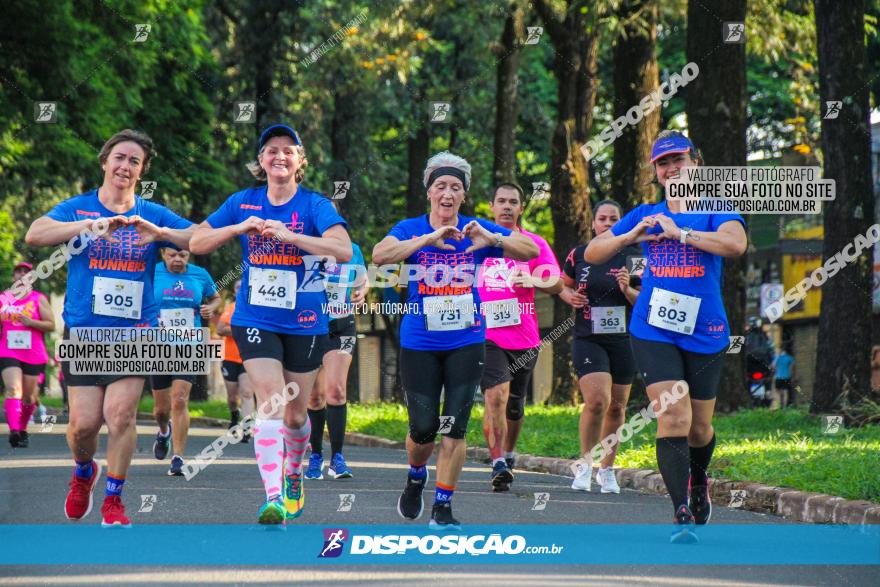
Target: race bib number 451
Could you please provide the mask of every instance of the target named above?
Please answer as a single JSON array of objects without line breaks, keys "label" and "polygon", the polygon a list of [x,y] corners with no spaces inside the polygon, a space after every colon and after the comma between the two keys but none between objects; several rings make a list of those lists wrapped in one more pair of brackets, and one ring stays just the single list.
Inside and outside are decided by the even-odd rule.
[{"label": "race bib number 451", "polygon": [[677,293],[660,288],[654,288],[651,297],[648,323],[653,326],[667,330],[687,335],[693,334],[698,313],[701,302],[700,298]]}]

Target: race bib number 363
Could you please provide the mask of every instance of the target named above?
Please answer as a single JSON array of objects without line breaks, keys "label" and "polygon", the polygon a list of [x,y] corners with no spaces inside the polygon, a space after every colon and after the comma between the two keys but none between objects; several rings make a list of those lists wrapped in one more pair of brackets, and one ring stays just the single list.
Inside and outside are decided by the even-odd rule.
[{"label": "race bib number 363", "polygon": [[660,288],[654,288],[651,297],[648,323],[653,326],[667,330],[687,335],[693,334],[698,313],[701,302],[700,298],[677,293]]},{"label": "race bib number 363", "polygon": [[593,334],[618,334],[626,332],[626,314],[624,305],[614,307],[593,307],[591,314]]},{"label": "race bib number 363", "polygon": [[296,273],[292,271],[251,267],[249,271],[249,304],[291,310],[295,307],[297,280]]}]

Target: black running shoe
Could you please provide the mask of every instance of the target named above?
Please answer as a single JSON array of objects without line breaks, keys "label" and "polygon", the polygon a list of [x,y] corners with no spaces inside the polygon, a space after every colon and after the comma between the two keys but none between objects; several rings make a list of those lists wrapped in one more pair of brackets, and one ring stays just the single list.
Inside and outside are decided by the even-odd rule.
[{"label": "black running shoe", "polygon": [[171,440],[171,425],[169,421],[168,426],[168,432],[167,436],[163,436],[161,432],[157,432],[154,443],[153,448],[154,457],[159,460],[164,460],[166,457],[169,451]]},{"label": "black running shoe", "polygon": [[171,464],[170,468],[167,473],[168,476],[184,476],[182,469],[184,463],[182,458],[178,456],[173,456],[171,460]]},{"label": "black running shoe", "polygon": [[13,430],[9,432],[8,440],[11,447],[15,448],[20,446],[21,435],[19,431]]},{"label": "black running shoe", "polygon": [[25,448],[29,447],[29,433],[25,430],[19,432],[18,448],[19,447]]},{"label": "black running shoe", "polygon": [[676,512],[673,520],[674,528],[670,538],[670,543],[681,544],[691,544],[700,541],[694,531],[695,523],[694,517],[687,505],[681,505]]},{"label": "black running shoe", "polygon": [[511,471],[512,472],[515,466],[515,456],[511,457],[505,457],[505,461],[507,465],[507,466]]},{"label": "black running shoe", "polygon": [[431,519],[429,523],[429,527],[436,530],[461,530],[460,522],[453,517],[452,510],[450,501],[449,502],[437,503],[433,505]]},{"label": "black running shoe", "polygon": [[494,492],[508,491],[514,479],[513,473],[504,461],[499,461],[494,464],[491,476],[491,482]]},{"label": "black running shoe", "polygon": [[237,425],[240,421],[240,410],[232,410],[230,414],[230,423],[228,427],[230,429]]},{"label": "black running shoe", "polygon": [[414,520],[419,518],[422,514],[424,508],[424,504],[422,498],[422,494],[428,479],[427,474],[425,478],[420,480],[415,480],[407,476],[407,483],[405,488],[398,501],[397,508],[398,513],[404,518]]},{"label": "black running shoe", "polygon": [[694,486],[690,488],[690,492],[689,507],[693,514],[696,525],[704,525],[708,523],[711,517],[712,510],[711,501],[707,484],[700,486]]}]

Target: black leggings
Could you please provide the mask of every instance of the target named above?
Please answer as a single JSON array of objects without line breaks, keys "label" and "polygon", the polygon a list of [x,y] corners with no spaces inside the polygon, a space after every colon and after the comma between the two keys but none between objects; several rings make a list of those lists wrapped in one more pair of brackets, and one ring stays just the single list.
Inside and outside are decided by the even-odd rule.
[{"label": "black leggings", "polygon": [[[433,442],[443,419],[444,427],[440,432],[454,439],[461,439],[465,437],[475,394],[479,386],[482,375],[485,352],[483,342],[445,351],[423,351],[401,348],[400,359],[401,378],[406,400],[410,426],[410,438],[419,445]],[[440,403],[441,389],[445,395],[441,413]],[[447,417],[455,418],[451,422]]]}]

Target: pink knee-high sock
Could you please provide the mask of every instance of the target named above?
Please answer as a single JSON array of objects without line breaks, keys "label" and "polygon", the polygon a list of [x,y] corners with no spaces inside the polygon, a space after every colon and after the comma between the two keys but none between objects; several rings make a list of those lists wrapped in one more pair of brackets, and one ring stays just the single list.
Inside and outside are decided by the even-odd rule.
[{"label": "pink knee-high sock", "polygon": [[4,402],[4,406],[6,418],[10,431],[18,431],[22,430],[20,425],[22,416],[22,403],[21,399],[7,397]]},{"label": "pink knee-high sock", "polygon": [[282,490],[282,484],[284,448],[281,430],[284,423],[280,420],[256,420],[253,431],[255,455],[266,493],[267,501],[281,495]]},{"label": "pink knee-high sock", "polygon": [[26,430],[31,417],[36,409],[36,404],[34,403],[27,404],[21,403],[21,409],[20,430]]},{"label": "pink knee-high sock", "polygon": [[285,426],[282,429],[286,453],[285,475],[302,475],[302,470],[301,465],[306,447],[309,441],[311,430],[310,420],[306,418],[305,423],[298,429],[292,429]]}]

